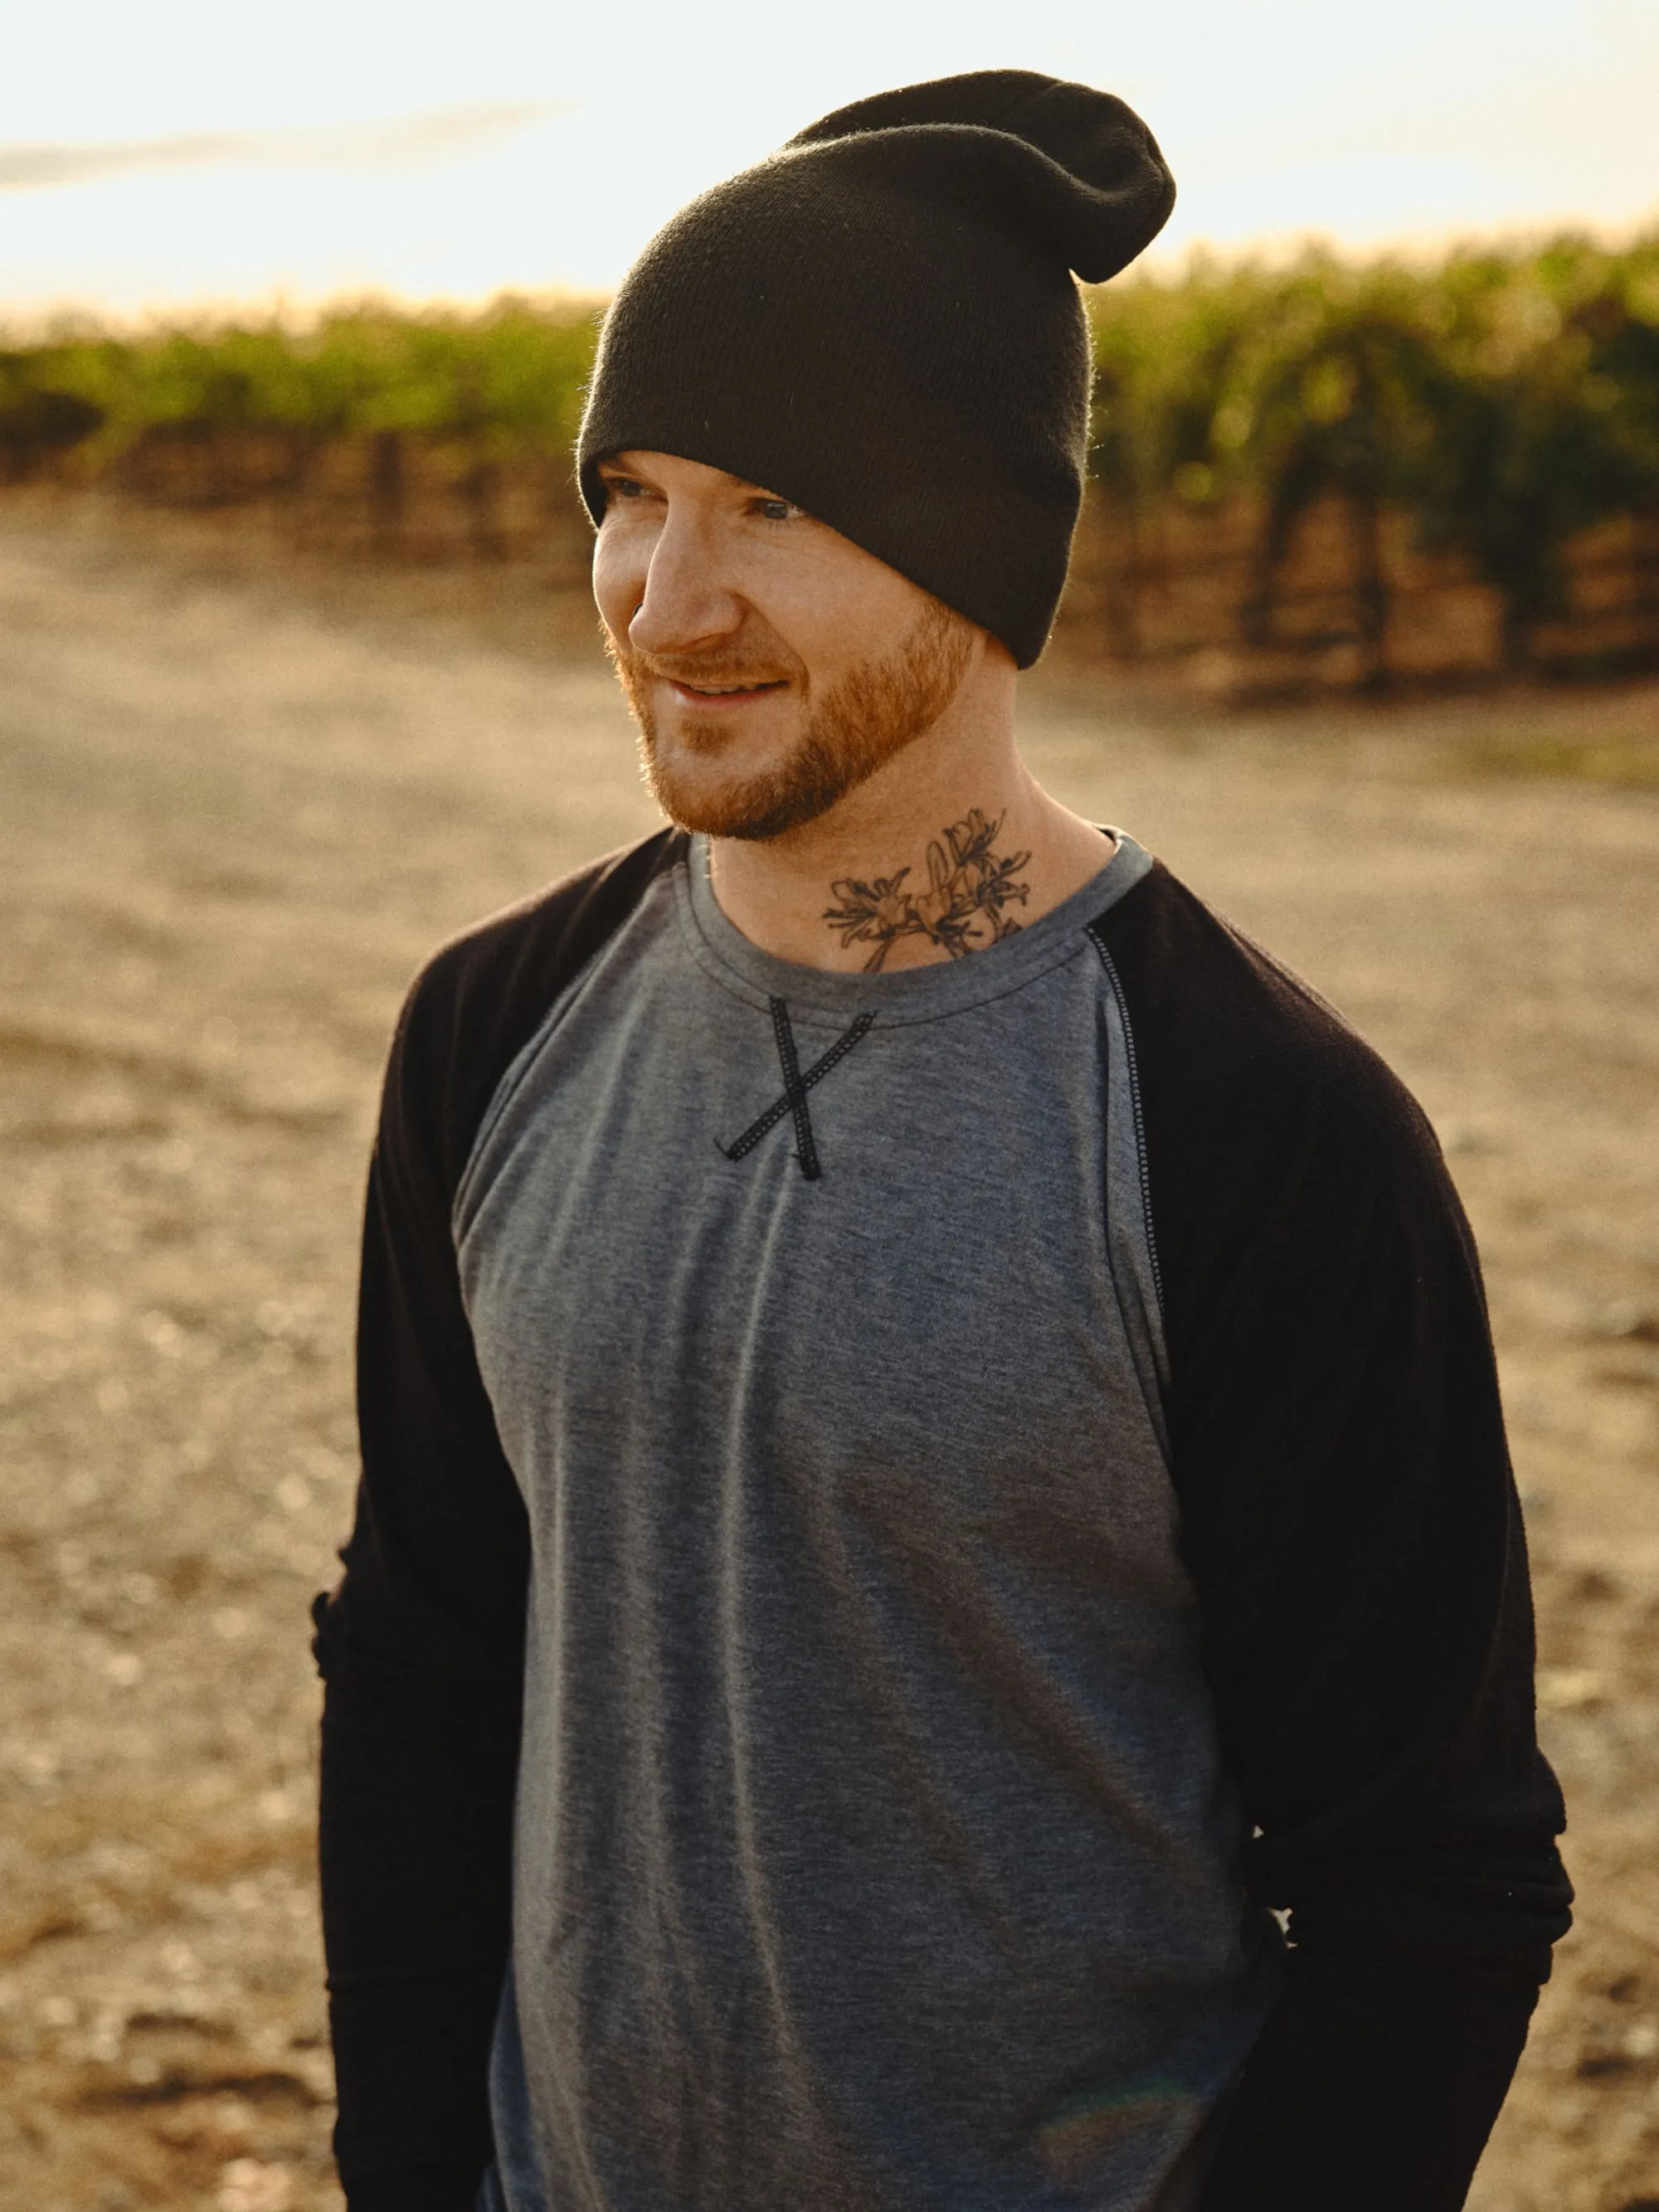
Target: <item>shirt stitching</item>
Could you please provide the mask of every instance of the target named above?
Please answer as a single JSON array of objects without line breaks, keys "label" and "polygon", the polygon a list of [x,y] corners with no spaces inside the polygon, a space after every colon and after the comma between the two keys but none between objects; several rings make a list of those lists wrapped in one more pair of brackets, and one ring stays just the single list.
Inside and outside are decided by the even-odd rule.
[{"label": "shirt stitching", "polygon": [[1107,977],[1122,1025],[1145,1233],[1153,1288],[1161,1317],[1164,1312],[1164,1293],[1153,1220],[1141,1090],[1133,1030],[1119,975],[1097,922],[1085,925],[1085,932],[1095,946]]}]

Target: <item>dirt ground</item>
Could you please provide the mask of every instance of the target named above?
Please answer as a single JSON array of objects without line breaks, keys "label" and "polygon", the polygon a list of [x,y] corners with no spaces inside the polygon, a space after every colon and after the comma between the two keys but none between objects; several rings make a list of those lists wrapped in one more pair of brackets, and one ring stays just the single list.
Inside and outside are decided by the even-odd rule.
[{"label": "dirt ground", "polygon": [[[330,2083],[311,1874],[314,1686],[305,1611],[347,1522],[353,1476],[349,1354],[356,1213],[380,1061],[398,994],[421,954],[451,929],[651,823],[623,719],[580,611],[544,611],[488,578],[353,578],[264,557],[226,532],[136,524],[94,503],[45,506],[0,501],[0,2206],[3,2212],[319,2212],[338,2204],[327,2160]],[[1659,2199],[1659,687],[1243,716],[1139,696],[1071,665],[1033,681],[1025,725],[1036,769],[1073,805],[1127,826],[1342,1007],[1404,1073],[1438,1125],[1485,1252],[1540,1601],[1543,1729],[1568,1790],[1579,1914],[1471,2202],[1481,2212],[1632,2212]]]}]

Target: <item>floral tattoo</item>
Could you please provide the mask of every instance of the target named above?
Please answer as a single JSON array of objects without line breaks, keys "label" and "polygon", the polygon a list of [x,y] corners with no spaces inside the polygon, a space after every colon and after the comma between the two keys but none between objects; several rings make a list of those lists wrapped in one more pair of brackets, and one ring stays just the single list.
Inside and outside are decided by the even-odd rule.
[{"label": "floral tattoo", "polygon": [[1000,856],[991,849],[1002,825],[975,809],[927,847],[928,887],[919,891],[905,888],[910,868],[902,868],[890,878],[837,880],[830,888],[841,903],[826,910],[823,918],[840,935],[843,949],[859,942],[873,945],[864,971],[878,971],[895,942],[920,936],[957,959],[1017,932],[1022,925],[1005,915],[1006,906],[1028,901],[1029,884],[1013,879],[1030,860],[1030,851]]}]

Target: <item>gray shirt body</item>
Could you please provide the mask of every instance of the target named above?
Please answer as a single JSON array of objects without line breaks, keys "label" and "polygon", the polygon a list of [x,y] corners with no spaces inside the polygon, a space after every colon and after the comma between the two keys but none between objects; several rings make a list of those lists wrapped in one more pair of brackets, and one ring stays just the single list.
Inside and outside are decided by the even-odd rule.
[{"label": "gray shirt body", "polygon": [[[887,975],[832,975],[773,960],[739,935],[714,903],[699,842],[563,994],[496,1091],[458,1195],[454,1223],[466,1309],[503,1447],[527,1504],[532,1547],[511,1960],[493,2059],[497,2199],[515,2212],[1169,2212],[1191,2192],[1203,2134],[1273,2000],[1278,1937],[1242,1894],[1240,1813],[1218,1759],[1158,1412],[1162,1346],[1129,1037],[1108,959],[1085,927],[1140,878],[1147,856],[1125,838],[1096,880],[1026,929],[963,961]],[[802,1068],[818,1177],[803,1174],[800,1118],[782,1108],[788,1049]]]}]

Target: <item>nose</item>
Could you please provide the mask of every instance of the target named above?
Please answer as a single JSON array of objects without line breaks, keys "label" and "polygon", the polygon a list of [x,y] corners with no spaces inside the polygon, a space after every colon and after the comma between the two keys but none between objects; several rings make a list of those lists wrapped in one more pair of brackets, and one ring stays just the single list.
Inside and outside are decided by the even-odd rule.
[{"label": "nose", "polygon": [[699,527],[696,519],[671,501],[661,528],[650,548],[641,594],[627,629],[630,643],[642,653],[666,656],[695,653],[726,641],[742,625],[746,610],[744,602],[725,577],[713,533]]}]

